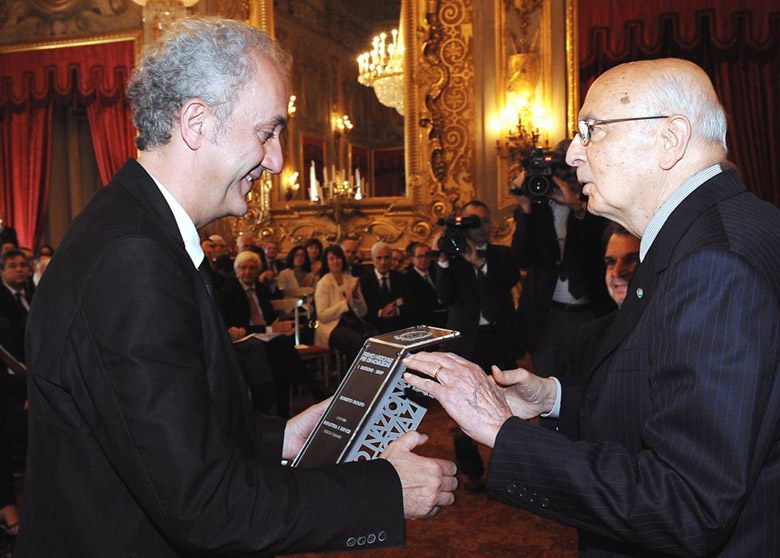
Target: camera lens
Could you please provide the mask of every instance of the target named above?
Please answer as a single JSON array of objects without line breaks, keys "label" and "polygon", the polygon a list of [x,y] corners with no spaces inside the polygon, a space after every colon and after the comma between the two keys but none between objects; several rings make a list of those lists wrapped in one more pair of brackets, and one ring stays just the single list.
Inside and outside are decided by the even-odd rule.
[{"label": "camera lens", "polygon": [[529,179],[528,184],[528,189],[529,193],[533,196],[540,197],[548,195],[549,183],[546,177],[541,176],[539,177],[533,177]]}]

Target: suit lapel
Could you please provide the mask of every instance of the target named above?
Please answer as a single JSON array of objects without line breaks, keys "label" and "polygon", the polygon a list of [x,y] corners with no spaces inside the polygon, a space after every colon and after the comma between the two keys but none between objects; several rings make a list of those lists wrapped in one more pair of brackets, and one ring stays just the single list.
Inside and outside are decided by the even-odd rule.
[{"label": "suit lapel", "polygon": [[717,175],[692,192],[671,214],[654,241],[643,262],[639,265],[629,286],[626,298],[604,340],[592,367],[591,371],[595,370],[635,328],[652,299],[661,276],[670,264],[675,249],[694,221],[708,208],[724,199],[745,191],[736,171],[730,170]]}]

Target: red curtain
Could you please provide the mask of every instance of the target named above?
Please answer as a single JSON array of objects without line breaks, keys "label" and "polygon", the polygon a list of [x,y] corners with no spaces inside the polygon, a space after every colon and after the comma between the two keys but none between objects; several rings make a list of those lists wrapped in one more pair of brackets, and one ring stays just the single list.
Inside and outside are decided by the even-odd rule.
[{"label": "red curtain", "polygon": [[9,224],[17,229],[20,245],[36,247],[41,233],[39,225],[44,219],[50,181],[51,153],[51,123],[52,107],[56,104],[79,104],[87,107],[90,128],[101,177],[106,182],[125,160],[135,154],[133,143],[135,131],[130,120],[130,111],[124,96],[125,87],[134,63],[135,48],[133,39],[116,42],[0,54],[0,120],[2,124],[0,163],[2,170],[2,192],[0,203]]},{"label": "red curtain", "polygon": [[641,2],[628,2],[617,0],[579,0],[579,39],[581,92],[583,96],[595,78],[609,68],[628,61],[666,57],[684,58],[699,64],[710,76],[729,117],[729,158],[738,166],[748,185],[757,195],[780,206],[780,144],[776,130],[780,120],[780,10],[778,3],[765,0],[685,0],[645,0]]}]

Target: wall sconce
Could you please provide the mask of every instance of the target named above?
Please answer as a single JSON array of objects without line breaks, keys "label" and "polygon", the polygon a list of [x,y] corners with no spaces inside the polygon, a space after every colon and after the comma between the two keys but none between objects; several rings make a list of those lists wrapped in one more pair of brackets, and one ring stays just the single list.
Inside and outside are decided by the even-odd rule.
[{"label": "wall sconce", "polygon": [[500,157],[509,159],[511,163],[519,163],[524,159],[529,156],[535,146],[540,147],[540,138],[545,138],[545,144],[551,125],[551,119],[546,116],[544,108],[540,105],[529,106],[528,97],[524,95],[513,95],[509,93],[509,106],[501,111],[500,115],[494,121],[493,126],[497,136],[496,145],[498,153]]},{"label": "wall sconce", "polygon": [[333,132],[335,137],[338,138],[352,130],[354,126],[350,119],[349,115],[343,114],[345,115],[339,116],[333,115]]},{"label": "wall sconce", "polygon": [[295,104],[297,99],[296,95],[290,95],[288,102],[288,118],[290,119],[294,118],[297,108]]}]

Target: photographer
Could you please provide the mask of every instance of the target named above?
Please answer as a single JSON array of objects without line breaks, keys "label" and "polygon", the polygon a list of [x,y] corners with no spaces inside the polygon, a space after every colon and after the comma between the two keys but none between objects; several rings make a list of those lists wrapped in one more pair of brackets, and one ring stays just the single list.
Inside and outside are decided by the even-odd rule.
[{"label": "photographer", "polygon": [[[460,220],[450,219],[443,233],[435,238],[434,247],[439,249],[438,266],[435,282],[438,298],[448,309],[447,327],[461,332],[461,337],[449,343],[446,349],[480,365],[486,373],[490,373],[491,365],[516,367],[517,350],[515,346],[514,307],[511,290],[520,279],[520,274],[512,259],[509,248],[489,243],[491,219],[489,209],[482,201],[472,200],[463,209]],[[465,485],[471,491],[485,489],[481,479],[484,469],[476,444],[460,431],[455,437],[456,459],[460,470],[467,478]]]},{"label": "photographer", "polygon": [[516,265],[527,271],[518,308],[520,333],[525,349],[531,352],[535,372],[543,376],[564,367],[577,327],[614,309],[603,284],[604,270],[600,249],[600,241],[605,222],[602,218],[589,214],[574,170],[562,161],[571,140],[563,140],[549,154],[537,151],[525,161],[521,172],[512,182],[512,192],[520,202],[514,212],[516,227],[512,240],[511,251]]}]

